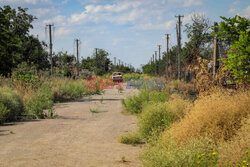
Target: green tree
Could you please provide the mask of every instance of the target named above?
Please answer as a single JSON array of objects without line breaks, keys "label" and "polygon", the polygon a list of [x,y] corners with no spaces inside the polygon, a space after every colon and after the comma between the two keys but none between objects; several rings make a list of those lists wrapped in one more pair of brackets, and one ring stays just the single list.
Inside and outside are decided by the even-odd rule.
[{"label": "green tree", "polygon": [[94,51],[92,58],[93,56],[94,62],[94,70],[97,75],[102,75],[108,72],[109,70],[110,72],[110,68],[111,62],[109,58],[108,59],[109,53],[102,49],[97,49],[97,53],[95,52]]},{"label": "green tree", "polygon": [[11,73],[11,70],[19,64],[24,61],[30,65],[35,64],[38,69],[43,69],[49,66],[47,58],[49,56],[45,50],[45,43],[40,41],[32,36],[29,35],[29,30],[33,27],[31,23],[37,18],[27,13],[28,9],[24,8],[18,7],[17,11],[9,6],[0,7],[0,74],[5,75],[5,76]]},{"label": "green tree", "polygon": [[219,39],[223,40],[224,42],[228,44],[230,48],[227,54],[227,57],[222,59],[225,64],[224,70],[230,70],[235,81],[240,84],[247,83],[249,83],[249,79],[250,57],[250,49],[249,40],[250,42],[249,35],[250,30],[249,32],[250,23],[249,19],[236,15],[235,17],[231,18],[220,17],[223,19],[216,28],[218,28],[219,31],[217,33],[213,33],[213,35],[217,35]]},{"label": "green tree", "polygon": [[223,40],[229,45],[233,44],[236,41],[238,41],[241,34],[241,32],[245,32],[249,29],[250,23],[249,19],[236,15],[235,17],[231,18],[222,17],[222,16],[219,18],[223,19],[216,28],[218,28],[219,31],[216,33],[211,33],[214,35],[218,35],[218,38]]},{"label": "green tree", "polygon": [[240,32],[239,40],[235,41],[231,48],[228,52],[228,57],[223,59],[222,59],[225,64],[224,70],[225,69],[227,69],[231,71],[234,78],[236,82],[237,83],[241,84],[245,84],[250,82],[250,72],[249,74],[250,66],[250,44],[249,46],[250,40],[249,35],[249,31],[247,32]]},{"label": "green tree", "polygon": [[184,30],[187,34],[189,41],[185,43],[184,52],[183,56],[184,56],[187,62],[193,62],[191,61],[197,58],[197,56],[201,56],[204,58],[209,59],[209,52],[211,52],[211,50],[210,45],[212,40],[210,20],[203,15],[199,14],[193,14],[191,18],[192,18],[192,23],[189,23],[185,25],[185,30]]}]

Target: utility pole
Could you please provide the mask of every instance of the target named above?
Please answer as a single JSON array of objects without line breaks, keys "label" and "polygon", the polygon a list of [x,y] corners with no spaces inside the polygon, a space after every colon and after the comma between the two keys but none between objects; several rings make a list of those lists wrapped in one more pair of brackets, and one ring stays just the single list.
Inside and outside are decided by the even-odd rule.
[{"label": "utility pole", "polygon": [[116,66],[116,57],[114,57],[114,66]]},{"label": "utility pole", "polygon": [[[213,56],[213,78],[215,78],[216,73],[219,66],[218,56],[219,58],[218,51],[218,44],[217,35],[215,35],[214,37],[214,41]],[[216,21],[214,24],[214,32],[218,32],[218,28],[215,27],[219,25],[218,24]]]},{"label": "utility pole", "polygon": [[155,75],[159,74],[158,73],[157,59],[157,51],[155,51]]},{"label": "utility pole", "polygon": [[169,76],[168,73],[168,64],[170,64],[169,50],[169,38],[170,34],[166,34],[165,33],[167,42],[166,51],[166,78],[167,80]]},{"label": "utility pole", "polygon": [[159,51],[159,61],[161,58],[161,45],[158,45]]},{"label": "utility pole", "polygon": [[97,57],[98,52],[98,48],[95,48],[96,56]]},{"label": "utility pole", "polygon": [[178,28],[177,32],[178,44],[178,80],[182,79],[181,78],[181,27],[182,21],[181,23],[181,18],[185,16],[177,15],[179,16],[174,16],[178,18],[177,28]]},{"label": "utility pole", "polygon": [[76,64],[77,72],[77,77],[79,77],[79,39],[74,40],[76,41],[76,50],[77,60]]},{"label": "utility pole", "polygon": [[121,61],[119,58],[119,66],[120,68]]},{"label": "utility pole", "polygon": [[50,24],[45,26],[47,27],[48,25],[49,29],[49,34],[50,42],[49,46],[50,50],[50,61],[51,63],[50,72],[51,77],[53,73],[53,68],[52,53],[52,45],[53,47],[52,40],[52,26],[55,26]]},{"label": "utility pole", "polygon": [[159,56],[158,67],[158,74],[160,74],[160,69],[161,63],[160,65],[161,55],[161,45],[158,45],[159,50],[158,54],[159,52]]}]

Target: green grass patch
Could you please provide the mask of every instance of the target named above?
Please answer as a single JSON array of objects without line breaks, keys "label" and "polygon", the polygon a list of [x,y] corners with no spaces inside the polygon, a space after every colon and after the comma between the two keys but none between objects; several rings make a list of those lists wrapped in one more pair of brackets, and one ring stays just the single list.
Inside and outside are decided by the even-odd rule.
[{"label": "green grass patch", "polygon": [[90,109],[90,112],[94,113],[98,113],[109,112],[106,110],[102,110],[94,109]]},{"label": "green grass patch", "polygon": [[127,133],[119,137],[119,142],[125,144],[129,144],[133,145],[142,144],[144,143],[141,138],[139,134],[137,133]]},{"label": "green grass patch", "polygon": [[12,90],[8,87],[0,87],[0,123],[2,123],[6,121],[12,121],[16,119],[16,117],[21,115],[24,111],[24,106],[22,101],[19,95]]}]

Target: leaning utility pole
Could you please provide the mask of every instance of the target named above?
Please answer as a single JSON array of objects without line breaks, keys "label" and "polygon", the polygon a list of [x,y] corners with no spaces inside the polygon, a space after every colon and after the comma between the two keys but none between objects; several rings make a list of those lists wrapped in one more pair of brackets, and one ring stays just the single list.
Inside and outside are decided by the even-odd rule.
[{"label": "leaning utility pole", "polygon": [[169,75],[168,74],[168,64],[170,64],[169,50],[169,35],[171,34],[166,34],[165,33],[167,42],[166,51],[166,78],[167,80]]},{"label": "leaning utility pole", "polygon": [[76,50],[77,60],[76,64],[77,72],[77,77],[79,77],[79,41],[81,40],[77,39],[75,40],[76,42]]},{"label": "leaning utility pole", "polygon": [[184,16],[178,15],[179,16],[174,16],[178,18],[178,24],[177,22],[178,27],[176,28],[178,28],[177,32],[178,44],[178,80],[182,79],[181,78],[181,26],[182,22],[181,21],[181,17],[185,17]]},{"label": "leaning utility pole", "polygon": [[50,42],[49,46],[50,50],[50,60],[51,64],[50,71],[50,75],[54,74],[53,73],[53,68],[52,53],[52,45],[53,47],[52,40],[52,28],[50,27],[55,26],[50,24],[45,26],[47,27],[48,25],[49,28],[49,34]]},{"label": "leaning utility pole", "polygon": [[[213,78],[215,78],[215,75],[219,66],[218,56],[219,58],[218,51],[218,44],[217,35],[215,35],[214,37],[214,41],[213,56]],[[214,24],[214,32],[218,32],[218,28],[215,26],[218,26],[218,24],[216,21]]]}]

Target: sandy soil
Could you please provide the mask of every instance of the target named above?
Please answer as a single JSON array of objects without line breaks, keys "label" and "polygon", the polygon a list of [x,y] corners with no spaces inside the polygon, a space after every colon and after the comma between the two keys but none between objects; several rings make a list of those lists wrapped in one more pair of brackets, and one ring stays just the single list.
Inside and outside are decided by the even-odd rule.
[{"label": "sandy soil", "polygon": [[[95,95],[90,98],[86,97],[80,100],[66,103],[56,104],[55,111],[60,116],[56,119],[35,120],[19,122],[5,126],[0,126],[0,166],[9,167],[76,167],[106,167],[141,166],[138,157],[140,146],[133,146],[122,144],[118,142],[118,137],[122,134],[128,131],[135,130],[136,126],[136,117],[131,115],[125,115],[121,114],[122,107],[120,100],[130,94],[138,92],[133,89],[124,89],[124,93],[120,93],[115,89],[109,90],[105,90],[105,94],[101,95]],[[108,112],[94,113],[90,112],[90,108]],[[127,162],[120,161],[124,155]],[[103,103],[99,100],[103,97]]]}]

